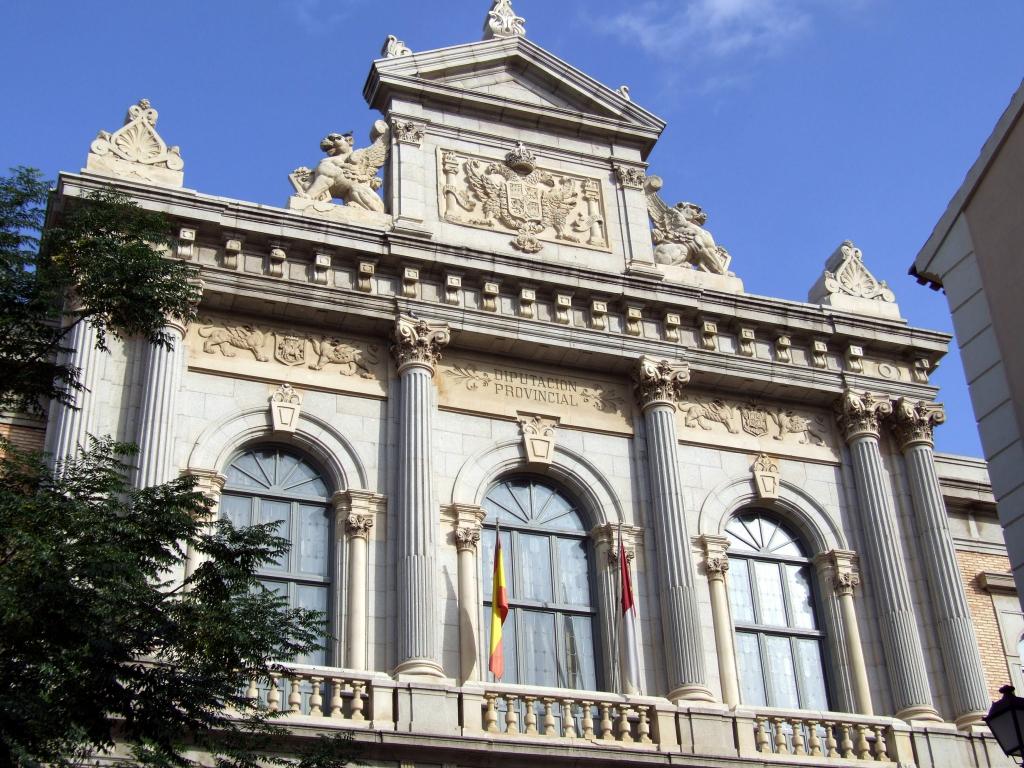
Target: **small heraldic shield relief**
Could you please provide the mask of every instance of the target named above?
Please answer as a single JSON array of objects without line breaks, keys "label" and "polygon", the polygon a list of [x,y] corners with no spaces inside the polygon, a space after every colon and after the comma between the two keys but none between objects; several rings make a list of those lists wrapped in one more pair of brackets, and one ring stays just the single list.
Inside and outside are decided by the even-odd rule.
[{"label": "small heraldic shield relief", "polygon": [[510,212],[513,216],[531,221],[540,221],[542,217],[542,210],[540,189],[538,185],[521,179],[509,179],[505,185],[506,197]]},{"label": "small heraldic shield relief", "polygon": [[290,384],[284,383],[270,397],[273,428],[274,432],[294,432],[297,426],[301,412],[301,397]]},{"label": "small heraldic shield relief", "polygon": [[306,338],[282,333],[275,333],[276,341],[274,350],[275,358],[281,363],[290,366],[300,365],[305,362],[306,346]]},{"label": "small heraldic shield relief", "polygon": [[769,433],[768,412],[759,406],[749,406],[741,408],[741,421],[743,430],[748,433],[756,437],[761,437]]}]

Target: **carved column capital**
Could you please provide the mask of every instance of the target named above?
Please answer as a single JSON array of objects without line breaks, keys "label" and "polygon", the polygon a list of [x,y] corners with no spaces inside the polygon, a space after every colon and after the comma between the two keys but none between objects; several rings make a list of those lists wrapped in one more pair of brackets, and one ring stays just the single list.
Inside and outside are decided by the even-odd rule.
[{"label": "carved column capital", "polygon": [[395,119],[392,123],[393,134],[399,143],[404,143],[419,146],[424,138],[425,132],[425,125],[409,120]]},{"label": "carved column capital", "polygon": [[430,323],[423,319],[401,315],[397,318],[394,330],[394,342],[392,349],[399,371],[412,366],[425,367],[433,373],[434,366],[440,359],[442,350],[450,341],[450,331],[447,324]]},{"label": "carved column capital", "polygon": [[826,581],[834,590],[839,597],[852,595],[855,589],[861,582],[857,556],[854,552],[846,550],[834,550],[817,555],[814,559],[815,565]]},{"label": "carved column capital", "polygon": [[332,501],[338,523],[339,536],[341,530],[349,530],[349,525],[358,525],[358,520],[352,523],[352,518],[368,519],[369,523],[366,527],[371,527],[376,516],[383,513],[386,507],[386,497],[368,490],[360,489],[351,489],[334,493]]},{"label": "carved column capital", "polygon": [[869,436],[878,438],[882,421],[892,413],[892,404],[888,398],[878,396],[870,392],[856,392],[852,390],[846,390],[835,406],[837,421],[847,442],[851,442],[858,437]]},{"label": "carved column capital", "polygon": [[479,526],[462,525],[456,528],[455,535],[456,547],[459,552],[466,550],[474,552],[477,550],[481,534],[481,530]]},{"label": "carved column capital", "polygon": [[641,529],[625,525],[621,526],[611,523],[605,523],[591,529],[590,536],[598,550],[605,549],[608,567],[618,567],[619,561],[618,543],[620,530],[623,544],[626,554],[627,562],[632,563],[635,558],[636,549],[642,539],[642,533]]},{"label": "carved column capital", "polygon": [[227,479],[224,475],[218,472],[211,470],[190,469],[185,473],[190,477],[194,478],[196,490],[202,493],[215,503],[218,501]]},{"label": "carved column capital", "polygon": [[727,552],[730,542],[726,536],[706,535],[699,536],[697,540],[704,552],[704,569],[709,581],[723,580],[729,568],[729,563]]},{"label": "carved column capital", "polygon": [[617,180],[621,188],[642,190],[646,179],[646,172],[644,168],[635,166],[620,164],[614,164],[613,169]]},{"label": "carved column capital", "polygon": [[934,445],[933,435],[934,427],[946,421],[943,405],[922,400],[914,400],[903,397],[896,400],[891,419],[891,426],[901,450],[905,450],[916,444]]},{"label": "carved column capital", "polygon": [[690,380],[690,372],[688,362],[672,362],[666,359],[657,359],[642,355],[634,371],[634,387],[638,403],[644,410],[656,404],[668,404],[674,408],[677,401],[682,397],[684,389]]},{"label": "carved column capital", "polygon": [[346,531],[350,537],[357,538],[368,539],[370,531],[374,525],[374,519],[372,515],[350,513],[345,520],[345,525]]}]

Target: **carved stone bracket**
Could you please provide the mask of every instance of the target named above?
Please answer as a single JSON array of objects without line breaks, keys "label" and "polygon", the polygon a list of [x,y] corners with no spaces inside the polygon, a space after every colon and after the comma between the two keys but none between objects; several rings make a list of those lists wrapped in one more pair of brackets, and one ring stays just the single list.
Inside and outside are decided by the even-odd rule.
[{"label": "carved stone bracket", "polygon": [[408,366],[417,365],[428,368],[433,372],[434,365],[440,360],[442,350],[450,341],[450,331],[446,324],[429,323],[425,320],[400,315],[396,321],[392,350],[400,372]]},{"label": "carved stone bracket", "polygon": [[634,166],[615,164],[613,168],[617,181],[622,188],[643,190],[646,179],[646,174],[645,169]]},{"label": "carved stone bracket", "polygon": [[123,126],[114,132],[100,131],[96,139],[92,142],[86,164],[86,170],[110,176],[129,178],[171,186],[181,187],[183,183],[183,170],[184,164],[177,146],[168,147],[155,129],[158,114],[147,99],[141,99],[138,103],[129,107]]},{"label": "carved stone bracket", "polygon": [[690,372],[688,363],[682,362],[673,363],[665,359],[658,360],[647,356],[642,356],[634,372],[634,384],[636,396],[639,404],[643,409],[658,404],[668,404],[675,407],[676,402],[682,398],[686,386],[690,380]]},{"label": "carved stone bracket", "polygon": [[836,419],[848,443],[861,436],[871,436],[877,438],[880,433],[880,423],[892,413],[892,403],[886,398],[879,397],[869,392],[857,392],[848,389],[836,404]]},{"label": "carved stone bracket", "polygon": [[549,464],[552,460],[556,437],[556,428],[560,422],[559,417],[552,417],[533,413],[517,412],[517,417],[521,426],[523,439],[528,462],[532,463]]},{"label": "carved stone bracket", "polygon": [[763,499],[774,499],[778,497],[780,472],[777,460],[762,452],[755,460],[751,468],[755,481],[755,486],[759,497]]},{"label": "carved stone bracket", "polygon": [[302,397],[289,383],[282,383],[270,398],[272,421],[274,432],[295,432],[301,412]]},{"label": "carved stone bracket", "polygon": [[861,583],[861,579],[858,566],[858,559],[856,553],[848,550],[833,550],[817,555],[814,559],[815,565],[824,577],[826,582],[832,586],[837,596],[852,595],[854,591]]},{"label": "carved stone bracket", "polygon": [[930,445],[934,444],[933,435],[934,427],[945,422],[946,418],[943,405],[922,400],[917,401],[903,397],[897,400],[892,414],[891,423],[893,431],[901,450],[905,450],[912,445],[920,443]]},{"label": "carved stone bracket", "polygon": [[705,534],[699,537],[698,541],[704,553],[704,569],[709,581],[724,580],[729,567],[729,562],[727,553],[730,543],[727,537],[723,536]]}]

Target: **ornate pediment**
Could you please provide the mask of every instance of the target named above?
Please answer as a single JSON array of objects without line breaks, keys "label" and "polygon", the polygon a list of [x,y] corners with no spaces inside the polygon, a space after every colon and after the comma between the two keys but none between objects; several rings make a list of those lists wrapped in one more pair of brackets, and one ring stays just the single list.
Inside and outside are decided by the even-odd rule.
[{"label": "ornate pediment", "polygon": [[879,281],[864,264],[862,252],[848,239],[840,245],[827,261],[822,275],[809,294],[809,301],[823,304],[840,309],[885,317],[899,318],[899,311],[894,294],[885,281]]},{"label": "ornate pediment", "polygon": [[183,185],[183,163],[178,146],[168,147],[156,130],[158,114],[147,99],[141,99],[138,103],[129,107],[123,126],[112,133],[101,129],[90,147],[85,170],[105,175],[179,187]]}]

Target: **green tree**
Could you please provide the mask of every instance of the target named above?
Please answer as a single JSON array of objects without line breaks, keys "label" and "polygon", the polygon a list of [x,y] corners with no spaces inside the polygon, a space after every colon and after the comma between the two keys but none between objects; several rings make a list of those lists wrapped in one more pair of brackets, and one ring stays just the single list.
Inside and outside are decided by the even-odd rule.
[{"label": "green tree", "polygon": [[[275,524],[236,529],[225,521],[207,523],[210,503],[187,477],[140,491],[128,482],[134,447],[99,438],[78,458],[51,462],[0,441],[0,760],[0,767],[71,763],[118,745],[139,765],[187,766],[186,748],[204,750],[222,766],[252,767],[274,761],[327,768],[348,764],[349,740],[324,740],[302,758],[267,758],[277,730],[269,713],[243,695],[250,679],[265,679],[270,663],[315,649],[324,623],[322,613],[288,608],[286,601],[260,586],[254,570],[279,556],[288,543],[274,534]],[[162,329],[167,315],[191,319],[197,297],[190,266],[167,257],[169,223],[161,216],[143,211],[122,195],[106,190],[76,201],[41,235],[48,186],[35,171],[19,168],[0,184],[0,408],[42,411],[46,400],[65,403],[78,384],[78,371],[61,356],[68,326],[85,321],[97,328],[98,346],[104,347],[108,336],[139,335],[156,344],[171,344]],[[184,583],[172,581],[189,548],[201,554],[203,562]]]}]

